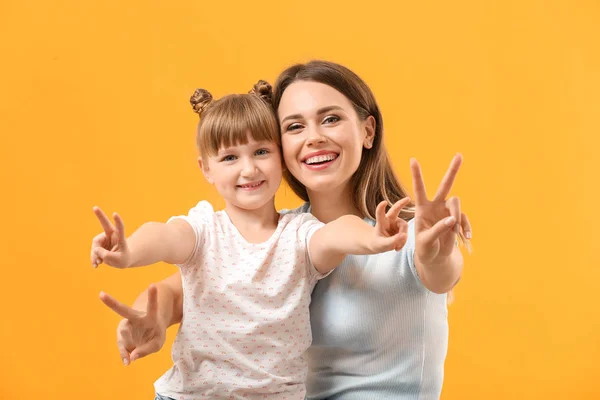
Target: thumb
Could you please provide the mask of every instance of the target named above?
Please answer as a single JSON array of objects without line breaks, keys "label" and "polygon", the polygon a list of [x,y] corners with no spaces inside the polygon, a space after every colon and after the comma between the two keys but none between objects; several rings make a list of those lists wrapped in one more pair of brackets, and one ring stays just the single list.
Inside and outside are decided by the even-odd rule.
[{"label": "thumb", "polygon": [[101,262],[103,262],[106,256],[110,255],[110,251],[105,249],[102,247],[96,247],[93,249],[93,253],[95,257],[95,258]]},{"label": "thumb", "polygon": [[394,244],[394,250],[398,251],[402,249],[405,245],[408,239],[408,235],[404,232],[400,232],[395,235],[394,236],[395,239]]},{"label": "thumb", "polygon": [[392,236],[386,237],[380,239],[380,246],[378,253],[385,252],[398,249],[403,247],[404,243],[406,240],[406,233],[398,233]]},{"label": "thumb", "polygon": [[125,268],[126,266],[123,257],[122,253],[116,251],[112,251],[102,248],[95,248],[94,251],[97,257],[105,264],[113,267],[120,268]]},{"label": "thumb", "polygon": [[437,222],[433,227],[426,231],[422,235],[423,239],[423,243],[425,246],[429,246],[433,243],[441,236],[445,233],[452,230],[456,222],[455,216],[451,216],[443,219]]},{"label": "thumb", "polygon": [[159,343],[158,339],[154,337],[154,339],[135,348],[132,352],[130,358],[132,363],[138,359],[142,358],[150,354],[157,352],[162,347]]}]

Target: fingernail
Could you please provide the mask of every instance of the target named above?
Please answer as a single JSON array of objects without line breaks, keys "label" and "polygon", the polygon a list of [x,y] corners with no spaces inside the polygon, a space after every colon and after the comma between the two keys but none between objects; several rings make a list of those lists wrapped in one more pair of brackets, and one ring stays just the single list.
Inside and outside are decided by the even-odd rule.
[{"label": "fingernail", "polygon": [[129,365],[129,360],[127,358],[123,358],[123,362],[125,366]]},{"label": "fingernail", "polygon": [[452,215],[451,217],[449,217],[445,220],[445,224],[448,226],[450,226],[454,224],[455,223],[455,219]]},{"label": "fingernail", "polygon": [[468,230],[465,234],[465,236],[467,239],[471,239],[472,237],[472,233],[469,231]]},{"label": "fingernail", "polygon": [[93,268],[97,268],[97,264],[95,262],[93,265]]}]

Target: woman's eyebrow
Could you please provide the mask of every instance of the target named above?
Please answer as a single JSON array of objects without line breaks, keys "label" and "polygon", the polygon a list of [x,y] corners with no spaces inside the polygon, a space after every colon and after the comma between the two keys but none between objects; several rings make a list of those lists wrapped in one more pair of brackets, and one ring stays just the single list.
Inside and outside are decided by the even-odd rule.
[{"label": "woman's eyebrow", "polygon": [[[333,106],[328,106],[321,108],[317,110],[317,115],[318,115],[329,112],[335,110],[339,110],[343,111],[345,110],[341,107],[336,105],[331,105]],[[286,120],[293,119],[298,119],[302,118],[302,114],[293,114],[295,115],[290,115],[281,120],[281,124],[283,124]]]}]

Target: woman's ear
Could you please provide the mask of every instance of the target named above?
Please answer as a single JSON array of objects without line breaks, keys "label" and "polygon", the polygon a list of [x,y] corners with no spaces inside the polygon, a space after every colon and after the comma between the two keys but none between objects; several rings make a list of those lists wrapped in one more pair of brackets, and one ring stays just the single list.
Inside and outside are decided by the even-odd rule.
[{"label": "woman's ear", "polygon": [[206,179],[210,184],[214,184],[214,182],[212,178],[211,177],[210,170],[208,164],[208,160],[206,160],[206,162],[201,158],[203,157],[198,157],[198,164],[202,172]]},{"label": "woman's ear", "polygon": [[363,122],[365,131],[366,134],[364,139],[363,146],[368,149],[371,149],[375,138],[376,122],[374,117],[370,115],[367,119]]}]

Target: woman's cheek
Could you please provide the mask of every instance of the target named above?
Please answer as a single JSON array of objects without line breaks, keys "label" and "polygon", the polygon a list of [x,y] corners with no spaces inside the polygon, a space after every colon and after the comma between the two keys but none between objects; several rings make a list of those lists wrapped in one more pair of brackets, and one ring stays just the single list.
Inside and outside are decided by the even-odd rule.
[{"label": "woman's cheek", "polygon": [[296,157],[295,155],[296,153],[295,149],[295,145],[291,139],[287,138],[282,140],[283,156],[283,160],[286,165],[287,165],[288,169],[290,168],[294,168],[294,165]]}]

